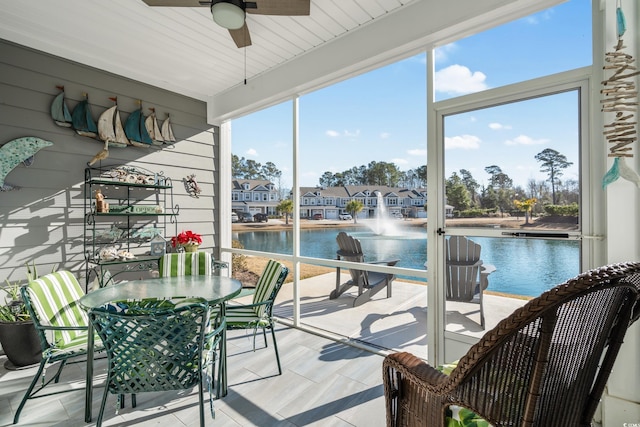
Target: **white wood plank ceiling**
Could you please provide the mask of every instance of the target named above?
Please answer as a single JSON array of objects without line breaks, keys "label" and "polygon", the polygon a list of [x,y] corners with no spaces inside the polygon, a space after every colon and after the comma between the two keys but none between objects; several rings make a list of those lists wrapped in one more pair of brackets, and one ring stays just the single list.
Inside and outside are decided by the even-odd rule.
[{"label": "white wood plank ceiling", "polygon": [[140,0],[0,0],[0,37],[82,63],[136,79],[202,100],[242,83],[244,79],[246,57],[246,77],[251,78],[400,8],[412,0],[312,0],[310,16],[295,17],[248,14],[247,21],[253,44],[245,49],[236,48],[227,31],[214,23],[208,7],[192,8],[149,7]]},{"label": "white wood plank ceiling", "polygon": [[[141,0],[0,0],[0,38],[207,102],[209,122],[213,124],[280,101],[285,98],[382,63],[394,60],[431,45],[437,45],[543,8],[564,0],[371,0],[311,0],[310,16],[272,16],[247,14],[247,24],[251,34],[252,46],[237,49],[227,30],[214,23],[208,7],[189,8],[149,7]],[[246,75],[249,85],[243,84]]]}]

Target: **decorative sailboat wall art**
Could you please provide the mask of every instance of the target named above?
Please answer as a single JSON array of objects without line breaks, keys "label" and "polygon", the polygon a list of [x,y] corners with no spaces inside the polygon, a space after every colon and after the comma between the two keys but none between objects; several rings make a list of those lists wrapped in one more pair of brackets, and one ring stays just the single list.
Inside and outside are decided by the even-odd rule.
[{"label": "decorative sailboat wall art", "polygon": [[165,120],[162,124],[161,131],[163,139],[165,144],[174,144],[176,141],[171,124],[170,116],[171,115],[167,114],[167,118]]},{"label": "decorative sailboat wall art", "polygon": [[145,126],[151,138],[154,145],[163,145],[164,141],[161,131],[158,124],[155,112],[155,108],[149,108],[151,113],[145,120]]},{"label": "decorative sailboat wall art", "polygon": [[64,86],[55,86],[61,91],[55,98],[51,105],[51,115],[57,125],[63,127],[72,127],[72,119],[71,114],[67,106],[65,101],[65,97]]},{"label": "decorative sailboat wall art", "polygon": [[106,110],[99,116],[97,124],[93,119],[87,93],[82,94],[83,98],[70,113],[66,103],[65,86],[55,86],[60,92],[55,96],[50,107],[52,120],[59,126],[72,128],[77,134],[103,141],[107,152],[109,148],[124,148],[129,146],[161,148],[172,145],[176,142],[169,113],[160,126],[154,107],[150,107],[151,114],[146,118],[143,113],[142,100],[137,101],[138,109],[130,113],[123,125],[120,115],[117,97],[109,98],[116,104]]},{"label": "decorative sailboat wall art", "polygon": [[145,122],[145,117],[142,110],[141,101],[138,101],[140,105],[139,109],[132,112],[127,119],[124,126],[124,130],[132,145],[140,147],[148,147],[152,145],[152,140],[146,127]]},{"label": "decorative sailboat wall art", "polygon": [[97,137],[97,126],[92,116],[90,106],[88,102],[88,94],[84,93],[84,99],[77,104],[72,113],[72,124],[74,129],[79,135],[93,138]]},{"label": "decorative sailboat wall art", "polygon": [[131,144],[130,143],[125,133],[120,117],[119,111],[117,107],[117,97],[109,99],[115,102],[114,106],[106,110],[101,115],[98,121],[98,132],[101,140],[109,143],[109,147],[116,147],[123,148]]}]

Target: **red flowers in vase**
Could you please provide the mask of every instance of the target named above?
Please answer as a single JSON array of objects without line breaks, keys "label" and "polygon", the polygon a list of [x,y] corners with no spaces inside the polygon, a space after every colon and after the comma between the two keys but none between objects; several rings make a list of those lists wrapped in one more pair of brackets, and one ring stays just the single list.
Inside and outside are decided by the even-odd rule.
[{"label": "red flowers in vase", "polygon": [[175,236],[171,238],[171,243],[173,247],[189,245],[191,244],[198,245],[202,244],[202,238],[200,234],[195,233],[191,231],[184,231]]}]

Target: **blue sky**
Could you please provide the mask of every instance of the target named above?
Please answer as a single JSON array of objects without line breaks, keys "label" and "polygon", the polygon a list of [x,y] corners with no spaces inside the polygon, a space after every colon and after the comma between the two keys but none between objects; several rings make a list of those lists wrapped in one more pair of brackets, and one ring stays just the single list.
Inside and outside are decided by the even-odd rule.
[{"label": "blue sky", "polygon": [[[426,164],[426,115],[425,54],[421,54],[300,97],[300,186],[315,186],[324,171],[339,172],[374,161],[394,162],[403,171]],[[585,66],[592,63],[590,0],[572,0],[555,7],[439,48],[436,52],[436,99],[440,100]],[[525,187],[529,179],[545,180],[533,156],[547,147],[563,153],[574,165],[565,171],[564,179],[577,179],[578,163],[577,94],[560,94],[553,97],[463,114],[448,118],[445,123],[445,176],[462,168],[469,170],[478,182],[485,185],[489,176],[483,171],[486,166],[497,165],[517,183]],[[287,102],[236,120],[232,121],[232,153],[261,163],[274,162],[283,173],[281,185],[290,189],[292,182],[291,104]]]}]

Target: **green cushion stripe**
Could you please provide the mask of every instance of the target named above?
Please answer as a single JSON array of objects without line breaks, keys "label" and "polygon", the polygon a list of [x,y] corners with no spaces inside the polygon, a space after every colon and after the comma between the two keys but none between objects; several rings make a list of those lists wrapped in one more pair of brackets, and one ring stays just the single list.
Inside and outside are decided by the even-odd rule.
[{"label": "green cushion stripe", "polygon": [[271,307],[273,303],[270,299],[275,297],[288,273],[287,267],[274,260],[269,260],[256,285],[253,302],[255,304],[271,301],[267,304],[262,304],[255,307],[253,306],[227,304],[227,309],[225,316],[228,328],[265,328],[272,327],[273,320],[268,315],[267,308]]},{"label": "green cushion stripe", "polygon": [[[237,305],[231,303],[227,305],[226,316],[226,322],[229,327],[256,327],[254,326],[266,327],[271,324],[271,319],[265,316],[268,304],[262,304],[257,306]],[[269,260],[257,283],[252,304],[256,304],[268,301],[276,289],[281,285],[285,278],[287,269],[284,265],[274,260]]]},{"label": "green cushion stripe", "polygon": [[211,257],[209,253],[201,251],[203,252],[197,252],[193,259],[197,261],[198,265],[197,267],[198,275],[212,275],[211,266]]},{"label": "green cushion stripe", "polygon": [[[28,284],[27,290],[32,306],[42,325],[47,326],[62,326],[87,327],[88,321],[86,312],[78,306],[77,301],[84,294],[75,277],[69,271],[59,271],[44,276]],[[62,347],[71,342],[82,332],[78,331],[55,331],[54,340],[58,346]]]},{"label": "green cushion stripe", "polygon": [[255,318],[256,316],[253,307],[228,305],[225,314],[227,321],[228,322],[232,320],[236,320],[241,317],[250,317]]},{"label": "green cushion stripe", "polygon": [[[87,348],[88,338],[88,334],[83,331],[79,331],[77,336],[72,340],[68,342],[57,342],[55,347],[47,349],[47,354],[55,356],[60,354],[77,353],[82,353],[86,352]],[[102,342],[99,336],[95,332],[94,337],[94,344],[96,349],[102,349]]]},{"label": "green cushion stripe", "polygon": [[208,252],[201,251],[199,252],[190,252],[166,254],[160,259],[159,266],[160,275],[163,277],[190,276],[191,275],[212,275],[211,256]]},{"label": "green cushion stripe", "polygon": [[257,327],[268,327],[272,323],[267,319],[261,319],[254,316],[253,318],[249,318],[243,319],[233,322],[226,322],[227,327],[237,329],[242,329]]},{"label": "green cushion stripe", "polygon": [[[239,306],[235,307],[230,304],[227,308],[226,315],[225,317],[227,325],[232,326],[242,326],[251,325],[262,324],[260,317],[257,317],[253,307]],[[268,321],[265,323],[268,324]]]},{"label": "green cushion stripe", "polygon": [[[282,271],[283,265],[278,262],[273,260],[269,260],[256,285],[256,290],[254,294],[253,303],[263,302],[269,299],[274,289]],[[260,306],[255,308],[256,313],[260,318],[265,311],[265,306]]]}]

